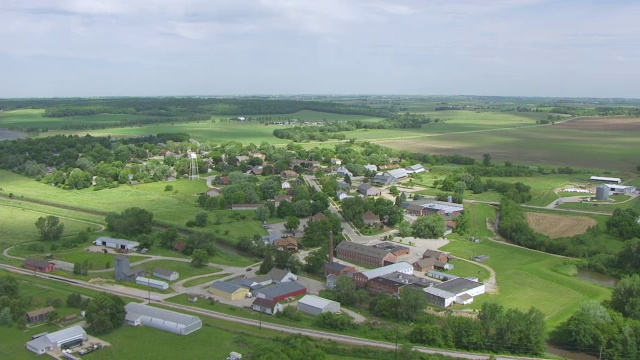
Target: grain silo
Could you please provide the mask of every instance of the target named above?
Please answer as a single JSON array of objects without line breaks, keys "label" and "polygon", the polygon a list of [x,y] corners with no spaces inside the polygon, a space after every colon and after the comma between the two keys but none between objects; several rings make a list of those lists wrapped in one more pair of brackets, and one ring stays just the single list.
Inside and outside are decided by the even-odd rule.
[{"label": "grain silo", "polygon": [[609,188],[604,184],[603,184],[596,187],[596,194],[595,196],[596,200],[608,200],[609,198]]}]

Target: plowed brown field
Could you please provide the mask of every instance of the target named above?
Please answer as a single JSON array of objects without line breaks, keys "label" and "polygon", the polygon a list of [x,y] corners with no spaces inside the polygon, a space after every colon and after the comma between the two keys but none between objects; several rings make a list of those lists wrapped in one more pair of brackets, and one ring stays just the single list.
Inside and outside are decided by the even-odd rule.
[{"label": "plowed brown field", "polygon": [[552,238],[567,237],[578,235],[584,233],[588,228],[597,224],[596,220],[587,217],[579,216],[573,216],[557,215],[541,213],[534,213],[530,212],[526,214],[529,225],[536,231],[547,235]]}]

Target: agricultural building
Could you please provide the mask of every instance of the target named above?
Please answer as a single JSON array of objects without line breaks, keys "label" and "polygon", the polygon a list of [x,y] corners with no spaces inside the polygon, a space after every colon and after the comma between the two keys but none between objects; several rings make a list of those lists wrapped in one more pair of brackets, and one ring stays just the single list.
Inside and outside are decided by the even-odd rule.
[{"label": "agricultural building", "polygon": [[637,189],[633,186],[629,186],[610,184],[604,184],[609,190],[612,194],[620,194],[629,195],[635,193]]},{"label": "agricultural building", "polygon": [[389,251],[347,241],[342,241],[336,248],[336,256],[341,259],[350,262],[354,262],[377,267],[395,263],[397,261],[397,257]]},{"label": "agricultural building", "polygon": [[276,302],[281,301],[288,298],[306,294],[307,290],[303,285],[295,281],[285,282],[276,284],[259,289],[255,290],[252,292],[256,297],[274,301]]},{"label": "agricultural building", "polygon": [[402,168],[398,169],[395,169],[387,171],[385,174],[387,174],[393,177],[397,180],[399,180],[407,177],[408,175],[407,171],[404,169],[400,169]]},{"label": "agricultural building", "polygon": [[372,181],[373,184],[385,186],[386,185],[393,185],[397,183],[397,179],[393,176],[387,173],[383,173],[385,174],[375,175]]},{"label": "agricultural building", "polygon": [[134,281],[138,277],[144,275],[146,271],[142,268],[130,268],[129,257],[120,255],[114,258],[116,263],[115,266],[115,280],[129,282]]},{"label": "agricultural building", "polygon": [[357,191],[361,194],[365,196],[379,196],[381,193],[380,189],[369,184],[360,184],[358,187]]},{"label": "agricultural building", "polygon": [[231,206],[231,210],[255,210],[259,208],[263,204],[232,204]]},{"label": "agricultural building", "polygon": [[424,216],[436,214],[451,218],[462,212],[464,209],[464,205],[460,204],[424,199],[426,200],[417,200],[409,202],[404,202],[400,205],[405,209],[408,214],[416,216]]},{"label": "agricultural building", "polygon": [[371,279],[387,275],[396,272],[403,273],[409,275],[413,275],[414,270],[411,264],[404,262],[400,262],[398,263],[389,265],[370,270],[359,272],[353,273],[353,280],[359,285],[363,286]]},{"label": "agricultural building", "polygon": [[424,172],[427,170],[420,164],[415,164],[417,165],[412,165],[408,167],[405,169],[407,173],[411,174]]},{"label": "agricultural building", "polygon": [[445,263],[440,261],[435,258],[425,258],[412,263],[415,271],[425,272],[430,270],[439,269],[444,269],[448,270],[453,269],[453,265]]},{"label": "agricultural building", "polygon": [[595,176],[591,176],[590,179],[591,181],[595,181],[612,183],[621,184],[622,182],[622,180],[620,178],[604,177]]},{"label": "agricultural building", "polygon": [[136,284],[141,285],[147,286],[155,289],[162,290],[167,290],[169,288],[169,284],[166,282],[148,278],[146,277],[136,277]]},{"label": "agricultural building", "polygon": [[38,309],[31,311],[27,312],[26,315],[27,322],[30,324],[34,324],[45,321],[48,314],[56,310],[52,307],[50,306],[46,306],[48,307]]},{"label": "agricultural building", "polygon": [[443,252],[435,250],[431,250],[429,249],[423,253],[423,259],[432,258],[444,263],[448,262],[450,259],[450,257],[448,253]]},{"label": "agricultural building", "polygon": [[474,297],[485,293],[485,284],[464,278],[456,278],[431,287],[424,288],[424,291],[430,304],[444,308],[456,303],[465,305],[473,302]]},{"label": "agricultural building", "polygon": [[320,297],[313,295],[306,295],[299,300],[298,301],[298,310],[307,314],[312,315],[317,315],[328,312],[335,313],[340,312],[340,303]]},{"label": "agricultural building", "polygon": [[431,270],[427,271],[427,276],[433,278],[446,281],[446,280],[450,280],[459,278],[458,276],[434,270]]},{"label": "agricultural building", "polygon": [[253,310],[271,315],[275,315],[276,314],[283,309],[282,305],[276,301],[268,300],[264,298],[256,298],[251,306]]},{"label": "agricultural building", "polygon": [[201,319],[195,316],[180,313],[168,310],[131,302],[125,306],[126,313],[125,320],[126,323],[133,326],[147,326],[166,331],[180,335],[187,335],[201,328],[202,324]]},{"label": "agricultural building", "polygon": [[607,200],[609,199],[610,191],[608,187],[604,184],[603,184],[596,187],[596,194],[595,196],[596,200]]},{"label": "agricultural building", "polygon": [[420,277],[397,272],[370,279],[366,284],[367,289],[372,292],[384,293],[388,295],[399,297],[402,288],[409,287],[415,288],[421,290],[432,285],[437,284],[437,282]]},{"label": "agricultural building", "polygon": [[37,354],[42,354],[52,350],[61,350],[82,344],[87,338],[87,334],[81,326],[77,325],[41,336],[26,343],[26,348]]},{"label": "agricultural building", "polygon": [[47,273],[55,270],[56,265],[52,262],[37,258],[27,258],[23,265],[24,268],[40,272],[45,272]]},{"label": "agricultural building", "polygon": [[211,294],[227,300],[232,301],[239,300],[245,298],[249,292],[249,289],[236,284],[234,284],[222,281],[215,281],[208,290]]},{"label": "agricultural building", "polygon": [[179,277],[179,273],[175,271],[159,267],[158,267],[153,270],[153,276],[170,281],[174,281],[178,279]]},{"label": "agricultural building", "polygon": [[103,246],[116,249],[128,251],[136,251],[138,246],[141,245],[137,242],[128,240],[106,237],[100,237],[95,240],[94,244],[98,246]]}]

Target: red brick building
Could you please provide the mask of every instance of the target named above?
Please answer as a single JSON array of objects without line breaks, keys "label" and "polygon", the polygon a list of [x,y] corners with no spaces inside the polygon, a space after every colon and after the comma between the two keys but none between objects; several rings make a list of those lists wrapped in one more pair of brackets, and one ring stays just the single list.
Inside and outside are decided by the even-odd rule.
[{"label": "red brick building", "polygon": [[51,262],[42,259],[34,258],[27,258],[24,263],[23,267],[34,271],[43,272],[47,273],[55,270],[55,264]]},{"label": "red brick building", "polygon": [[336,248],[336,256],[340,259],[350,262],[358,263],[370,266],[379,267],[395,263],[397,262],[397,256],[387,250],[377,248],[351,242],[347,241],[342,241]]},{"label": "red brick building", "polygon": [[336,262],[332,262],[324,265],[324,275],[326,276],[330,275],[334,275],[338,276],[343,275],[350,273],[356,272],[356,268],[354,266],[341,264]]}]

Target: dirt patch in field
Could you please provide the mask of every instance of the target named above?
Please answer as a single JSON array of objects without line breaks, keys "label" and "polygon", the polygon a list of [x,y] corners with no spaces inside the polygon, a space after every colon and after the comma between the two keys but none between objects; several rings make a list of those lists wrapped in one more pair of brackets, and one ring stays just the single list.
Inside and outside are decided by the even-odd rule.
[{"label": "dirt patch in field", "polygon": [[555,128],[564,129],[587,130],[608,130],[631,131],[636,131],[640,130],[640,118],[579,118],[554,125]]},{"label": "dirt patch in field", "polygon": [[532,212],[526,214],[529,225],[536,231],[547,235],[552,238],[569,237],[581,234],[586,232],[588,228],[597,225],[597,221],[588,217],[578,216],[573,216],[557,215],[541,213],[530,213]]}]

